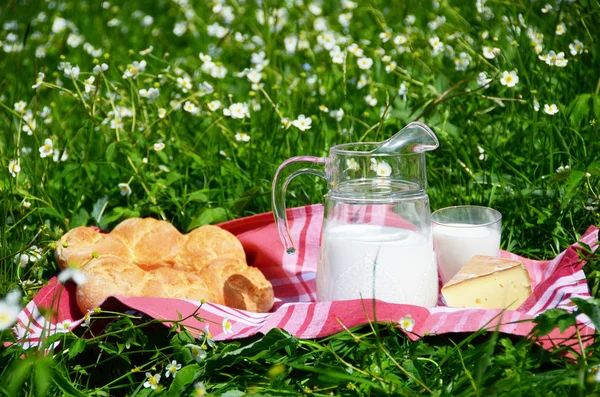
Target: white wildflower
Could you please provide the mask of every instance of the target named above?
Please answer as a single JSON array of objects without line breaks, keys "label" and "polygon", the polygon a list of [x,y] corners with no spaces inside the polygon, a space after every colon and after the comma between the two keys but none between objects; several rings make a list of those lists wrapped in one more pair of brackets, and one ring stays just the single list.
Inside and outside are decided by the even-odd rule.
[{"label": "white wildflower", "polygon": [[159,89],[157,88],[152,87],[148,89],[140,89],[139,92],[140,96],[144,98],[148,99],[149,102],[151,102],[158,98],[160,95]]},{"label": "white wildflower", "polygon": [[508,87],[514,87],[519,82],[519,78],[516,70],[514,70],[510,72],[504,71],[500,80],[501,84]]},{"label": "white wildflower", "polygon": [[391,30],[387,30],[383,32],[379,35],[380,38],[384,43],[388,41],[392,38],[392,34]]},{"label": "white wildflower", "polygon": [[357,88],[360,89],[361,89],[367,85],[368,81],[367,75],[363,74],[361,74],[358,81],[357,82]]},{"label": "white wildflower", "polygon": [[16,102],[14,105],[14,110],[18,113],[24,113],[27,106],[27,104],[26,102],[21,100],[21,101]]},{"label": "white wildflower", "polygon": [[68,158],[68,154],[65,148],[62,152],[58,149],[54,149],[53,152],[53,156],[52,158],[54,162],[63,162],[67,160]]},{"label": "white wildflower", "polygon": [[363,70],[367,70],[370,69],[373,64],[373,60],[372,59],[367,57],[364,57],[357,60],[358,67]]},{"label": "white wildflower", "polygon": [[130,196],[132,192],[129,183],[119,183],[118,186],[120,190],[120,194],[124,196]]},{"label": "white wildflower", "polygon": [[546,114],[553,115],[559,112],[559,109],[558,109],[556,104],[550,104],[552,105],[546,104],[544,106],[544,111]]},{"label": "white wildflower", "polygon": [[70,33],[67,39],[67,45],[71,46],[71,47],[75,48],[82,44],[84,41],[84,37],[76,33]]},{"label": "white wildflower", "polygon": [[57,278],[59,282],[63,284],[72,279],[77,285],[82,285],[86,283],[87,279],[84,273],[77,269],[71,267],[67,267],[59,273]]},{"label": "white wildflower", "polygon": [[[19,303],[16,299],[11,298],[7,295],[4,300],[0,300],[0,332],[10,328],[17,321],[18,315],[21,310]],[[19,294],[19,301],[20,299],[20,292]]]},{"label": "white wildflower", "polygon": [[344,110],[341,108],[337,110],[330,110],[329,115],[333,118],[338,122],[341,122],[343,118],[344,114]]},{"label": "white wildflower", "polygon": [[407,332],[412,332],[415,324],[415,322],[411,315],[406,315],[399,320],[399,324],[401,328],[402,329]]},{"label": "white wildflower", "polygon": [[100,64],[102,65],[97,65],[93,68],[93,72],[97,74],[101,73],[99,72],[104,72],[104,71],[108,70],[109,66],[105,63]]},{"label": "white wildflower", "polygon": [[385,70],[387,73],[391,73],[392,71],[396,69],[397,65],[398,64],[394,61],[391,61],[390,63],[385,66]]},{"label": "white wildflower", "polygon": [[435,56],[443,52],[445,48],[444,44],[440,40],[437,36],[433,37],[429,39],[429,44],[431,45],[432,49],[432,55]]},{"label": "white wildflower", "polygon": [[64,20],[66,19],[60,17],[56,17],[53,22],[52,27],[51,29],[53,33],[57,34],[62,32],[63,31],[67,28],[67,20]]},{"label": "white wildflower", "polygon": [[186,347],[190,348],[190,352],[191,352],[193,358],[199,363],[205,358],[207,354],[206,351],[199,346],[194,344],[187,344]]},{"label": "white wildflower", "polygon": [[131,77],[135,79],[136,79],[138,75],[139,74],[144,72],[147,64],[145,60],[143,60],[139,62],[136,61],[129,65],[125,72],[124,71],[123,78],[126,79]]},{"label": "white wildflower", "polygon": [[187,101],[186,102],[183,107],[184,111],[185,111],[194,115],[195,115],[199,114],[200,110],[200,108],[196,106],[193,102]]},{"label": "white wildflower", "polygon": [[356,159],[350,158],[352,159],[347,159],[346,162],[347,169],[353,171],[357,171],[361,168],[360,167],[359,163],[354,160]]},{"label": "white wildflower", "polygon": [[149,46],[149,47],[139,52],[139,55],[144,56],[148,55],[149,54],[153,51],[153,46]]},{"label": "white wildflower", "polygon": [[227,70],[222,64],[218,63],[211,69],[210,74],[213,78],[222,79],[226,76],[227,72]]},{"label": "white wildflower", "polygon": [[184,21],[180,21],[176,23],[174,27],[173,32],[176,36],[181,37],[187,30],[187,23]]},{"label": "white wildflower", "polygon": [[311,118],[307,118],[304,114],[300,114],[297,119],[292,122],[292,125],[299,129],[299,130],[304,131],[310,129],[311,129],[312,120]]},{"label": "white wildflower", "polygon": [[248,134],[240,132],[239,132],[235,134],[235,140],[239,142],[247,142],[250,140],[250,136]]},{"label": "white wildflower", "polygon": [[121,118],[119,117],[115,117],[115,118],[110,120],[110,128],[113,129],[123,129],[124,125]]},{"label": "white wildflower", "polygon": [[224,115],[236,119],[243,119],[246,117],[250,117],[248,105],[245,103],[235,103],[224,109],[223,112]]},{"label": "white wildflower", "polygon": [[293,54],[295,53],[297,48],[298,40],[297,36],[291,35],[293,36],[288,36],[284,39],[284,43],[286,51],[289,54]]},{"label": "white wildflower", "polygon": [[222,321],[222,326],[223,332],[225,335],[229,335],[233,334],[233,328],[231,323],[228,317],[224,317]]},{"label": "white wildflower", "polygon": [[251,69],[246,75],[247,79],[251,82],[255,84],[261,83],[260,82],[262,78],[262,73],[254,69]]},{"label": "white wildflower", "polygon": [[47,138],[46,140],[45,138],[44,144],[39,149],[41,159],[42,158],[44,158],[53,154],[53,142],[51,139]]},{"label": "white wildflower", "polygon": [[477,83],[479,87],[484,87],[488,88],[490,83],[491,83],[492,79],[488,77],[486,73],[484,72],[480,72],[477,79]]},{"label": "white wildflower", "polygon": [[470,63],[471,59],[471,58],[467,53],[463,52],[461,52],[458,57],[454,59],[455,66],[455,70],[458,71],[465,71],[468,67]]},{"label": "white wildflower", "polygon": [[181,368],[183,364],[178,364],[176,360],[172,360],[172,362],[166,366],[165,375],[166,378],[170,378],[168,377],[172,376],[174,380],[178,372]]},{"label": "white wildflower", "polygon": [[484,46],[483,49],[483,56],[488,59],[493,59],[500,53],[500,49],[498,48],[493,48],[488,46]]},{"label": "white wildflower", "polygon": [[584,47],[583,43],[578,40],[574,40],[573,43],[569,44],[570,53],[574,56],[579,55],[583,53]]},{"label": "white wildflower", "polygon": [[19,159],[14,159],[9,161],[8,169],[10,174],[13,176],[11,177],[17,177],[17,174],[20,173],[21,169],[19,162],[20,163]]},{"label": "white wildflower", "polygon": [[215,100],[208,103],[207,106],[210,111],[213,112],[221,108],[222,105],[221,101],[217,100]]},{"label": "white wildflower", "polygon": [[45,74],[39,71],[38,76],[36,79],[36,83],[31,87],[34,89],[35,89],[39,88],[42,84],[44,80],[45,76]]},{"label": "white wildflower", "polygon": [[68,64],[63,68],[64,76],[73,80],[77,80],[79,76],[80,72],[80,69],[78,65],[74,66],[70,66],[72,65]]},{"label": "white wildflower", "polygon": [[390,176],[392,171],[391,167],[387,162],[383,161],[377,163],[375,171],[378,176],[382,177],[386,177]]},{"label": "white wildflower", "polygon": [[159,385],[159,383],[161,376],[160,374],[156,374],[152,375],[151,373],[147,372],[145,373],[146,379],[147,380],[143,383],[144,388],[150,388],[153,390],[157,389]]},{"label": "white wildflower", "polygon": [[370,94],[368,94],[368,95],[364,97],[365,102],[370,106],[372,107],[376,106],[377,102],[377,99],[373,96]]},{"label": "white wildflower", "polygon": [[95,92],[96,88],[96,87],[94,84],[95,78],[94,76],[90,76],[88,79],[84,80],[84,87],[86,94],[89,94]]}]

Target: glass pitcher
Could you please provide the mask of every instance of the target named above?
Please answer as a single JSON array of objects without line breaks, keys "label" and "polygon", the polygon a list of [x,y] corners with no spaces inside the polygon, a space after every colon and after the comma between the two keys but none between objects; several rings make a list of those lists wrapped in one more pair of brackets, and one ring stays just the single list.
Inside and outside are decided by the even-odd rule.
[{"label": "glass pitcher", "polygon": [[432,241],[429,200],[426,191],[426,163],[425,152],[435,149],[440,145],[432,129],[421,123],[411,123],[391,138],[381,143],[352,143],[333,146],[327,158],[304,156],[287,159],[278,169],[273,181],[272,199],[275,219],[281,239],[288,253],[294,254],[295,248],[289,231],[285,208],[286,189],[291,179],[299,174],[311,174],[323,177],[328,181],[329,190],[325,197],[325,210],[316,280],[318,301],[325,301],[375,298],[389,302],[434,307],[438,298],[438,273]]}]

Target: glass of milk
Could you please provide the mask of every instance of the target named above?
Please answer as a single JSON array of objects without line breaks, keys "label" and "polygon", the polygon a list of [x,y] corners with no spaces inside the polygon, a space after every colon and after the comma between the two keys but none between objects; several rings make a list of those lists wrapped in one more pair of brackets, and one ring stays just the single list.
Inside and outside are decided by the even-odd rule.
[{"label": "glass of milk", "polygon": [[501,212],[491,208],[478,206],[454,206],[435,211],[432,215],[432,228],[433,242],[437,258],[440,276],[444,285],[475,255],[497,256],[500,248],[501,226]]}]

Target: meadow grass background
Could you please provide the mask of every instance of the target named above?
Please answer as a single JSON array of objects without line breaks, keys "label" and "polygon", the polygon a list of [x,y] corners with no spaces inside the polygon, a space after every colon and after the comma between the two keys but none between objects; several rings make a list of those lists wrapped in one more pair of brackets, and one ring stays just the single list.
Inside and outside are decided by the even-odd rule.
[{"label": "meadow grass background", "polygon": [[[429,124],[440,138],[440,148],[428,155],[428,180],[432,209],[458,204],[490,205],[503,213],[503,248],[531,258],[551,258],[574,242],[592,224],[599,225],[600,179],[600,46],[600,4],[596,1],[314,1],[10,1],[0,3],[0,273],[0,298],[15,290],[23,293],[18,305],[25,305],[58,269],[53,259],[53,243],[70,227],[93,224],[108,230],[130,216],[151,216],[167,220],[183,231],[202,225],[270,210],[270,185],[276,167],[293,155],[325,156],[333,144],[386,139],[413,119]],[[185,346],[191,336],[133,316],[107,312],[94,314],[92,323],[113,320],[109,327],[92,335],[90,328],[57,335],[63,349],[47,355],[36,349],[24,350],[8,329],[1,331],[0,341],[10,343],[0,351],[0,393],[7,395],[203,395],[283,394],[346,395],[593,395],[597,387],[598,343],[571,359],[539,349],[532,340],[483,333],[434,337],[411,343],[393,324],[364,327],[321,340],[298,340],[282,332],[208,348],[208,357],[197,364]],[[323,202],[324,182],[304,176],[291,183],[287,206]],[[593,297],[599,297],[598,258],[588,255],[587,275]],[[542,332],[574,316],[556,312],[539,320]],[[184,365],[174,382],[163,375],[173,359]],[[163,374],[158,389],[144,387],[146,372]],[[311,118],[310,129],[300,122],[299,115]],[[15,303],[4,298],[2,310]],[[589,310],[600,310],[595,300]]]}]

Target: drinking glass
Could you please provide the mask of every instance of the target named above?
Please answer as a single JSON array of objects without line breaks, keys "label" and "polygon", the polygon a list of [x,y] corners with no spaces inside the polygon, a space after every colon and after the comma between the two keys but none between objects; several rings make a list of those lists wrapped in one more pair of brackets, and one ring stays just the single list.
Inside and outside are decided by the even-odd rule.
[{"label": "drinking glass", "polygon": [[499,211],[491,208],[479,206],[455,206],[437,210],[432,215],[432,230],[434,247],[437,257],[440,276],[444,285],[475,255],[497,256],[500,248],[501,226],[502,217]]}]

